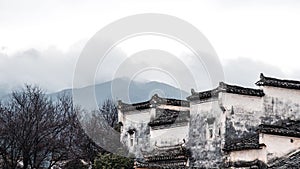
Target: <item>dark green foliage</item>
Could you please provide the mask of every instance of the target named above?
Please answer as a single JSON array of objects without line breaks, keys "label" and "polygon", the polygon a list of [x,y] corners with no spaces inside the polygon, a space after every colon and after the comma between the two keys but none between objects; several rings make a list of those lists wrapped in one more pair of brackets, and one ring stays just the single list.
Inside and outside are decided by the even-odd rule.
[{"label": "dark green foliage", "polygon": [[134,163],[133,159],[132,159],[125,157],[120,156],[115,154],[109,153],[104,153],[106,154],[101,154],[95,161],[93,168],[96,169],[132,169],[134,165]]}]

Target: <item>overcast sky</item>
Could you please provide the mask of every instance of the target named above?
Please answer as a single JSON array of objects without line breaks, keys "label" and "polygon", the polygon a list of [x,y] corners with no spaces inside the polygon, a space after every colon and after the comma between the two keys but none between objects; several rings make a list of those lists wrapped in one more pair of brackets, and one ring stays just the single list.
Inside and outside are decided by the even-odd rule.
[{"label": "overcast sky", "polygon": [[[25,83],[39,84],[50,92],[72,87],[73,74],[78,56],[85,44],[95,33],[108,24],[127,16],[144,13],[161,13],[176,16],[194,25],[206,36],[216,51],[222,63],[225,76],[225,81],[252,87],[254,82],[258,79],[260,71],[267,75],[284,78],[300,79],[300,52],[299,48],[300,42],[300,3],[295,0],[255,0],[251,1],[219,0],[202,1],[198,0],[193,1],[173,0],[134,0],[120,1],[112,0],[108,1],[90,0],[81,1],[77,0],[53,0],[49,1],[31,0],[24,1],[8,0],[0,0],[0,94],[10,90]],[[133,51],[145,50],[158,43],[161,50],[166,50],[186,56],[187,51],[180,51],[171,43],[159,43],[154,40],[150,41],[146,39],[136,39],[116,47],[109,55],[130,55]],[[105,76],[103,71],[97,82],[108,80],[110,75]],[[161,80],[157,78],[147,80]]]}]

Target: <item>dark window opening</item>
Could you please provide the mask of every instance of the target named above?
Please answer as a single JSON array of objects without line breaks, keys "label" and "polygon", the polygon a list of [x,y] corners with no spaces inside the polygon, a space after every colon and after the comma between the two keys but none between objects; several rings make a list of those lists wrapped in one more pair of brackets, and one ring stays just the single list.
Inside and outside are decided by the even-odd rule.
[{"label": "dark window opening", "polygon": [[290,142],[293,143],[295,141],[292,139],[290,139]]},{"label": "dark window opening", "polygon": [[213,138],[213,130],[211,129],[209,129],[209,137],[212,138]]}]

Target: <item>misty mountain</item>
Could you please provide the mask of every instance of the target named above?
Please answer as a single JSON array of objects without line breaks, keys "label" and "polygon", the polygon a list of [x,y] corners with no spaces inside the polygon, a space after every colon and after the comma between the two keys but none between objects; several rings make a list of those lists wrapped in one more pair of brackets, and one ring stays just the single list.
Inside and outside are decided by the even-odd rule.
[{"label": "misty mountain", "polygon": [[115,80],[81,88],[73,89],[75,90],[69,89],[64,90],[54,93],[48,95],[54,99],[60,95],[72,95],[72,93],[81,98],[80,99],[79,103],[87,106],[88,107],[93,107],[91,103],[93,99],[91,94],[94,94],[98,105],[102,103],[106,99],[111,99],[116,101],[121,99],[123,102],[132,103],[141,102],[149,100],[154,94],[158,94],[161,97],[180,99],[185,99],[189,94],[189,93],[180,89],[164,83],[155,81],[145,82],[131,81],[125,78],[120,78]]}]

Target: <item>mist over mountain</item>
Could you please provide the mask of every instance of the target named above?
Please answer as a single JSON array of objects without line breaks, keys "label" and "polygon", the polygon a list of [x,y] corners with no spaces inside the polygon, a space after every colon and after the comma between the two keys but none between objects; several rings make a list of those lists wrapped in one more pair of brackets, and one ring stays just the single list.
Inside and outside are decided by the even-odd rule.
[{"label": "mist over mountain", "polygon": [[119,78],[111,81],[106,82],[94,85],[81,88],[74,89],[74,91],[71,89],[66,89],[59,92],[49,94],[50,97],[54,99],[60,95],[66,95],[71,96],[73,92],[80,96],[80,103],[85,104],[83,105],[91,106],[91,100],[93,99],[89,93],[94,92],[98,105],[102,103],[107,99],[111,99],[115,101],[120,100],[127,103],[133,103],[146,101],[150,99],[154,94],[158,94],[161,97],[180,99],[184,99],[190,94],[185,91],[175,87],[161,82],[153,81],[143,82],[135,81],[131,81],[126,78]]}]

